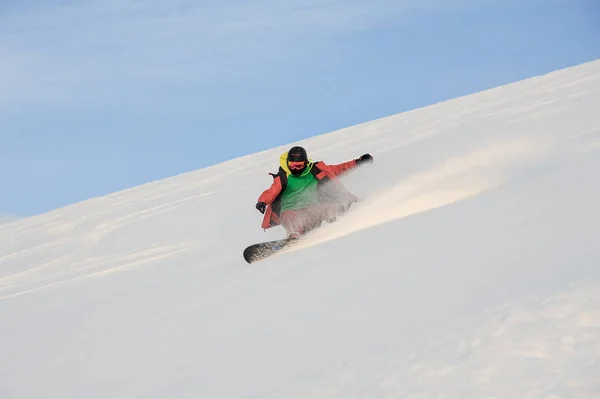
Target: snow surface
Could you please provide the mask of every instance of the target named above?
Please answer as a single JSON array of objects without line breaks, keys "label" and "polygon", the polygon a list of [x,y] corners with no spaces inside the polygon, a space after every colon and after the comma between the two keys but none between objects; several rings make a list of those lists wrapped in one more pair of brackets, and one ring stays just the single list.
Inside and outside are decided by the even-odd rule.
[{"label": "snow surface", "polygon": [[13,215],[0,213],[0,224],[3,224],[12,222],[18,219],[18,217]]},{"label": "snow surface", "polygon": [[240,255],[247,244],[283,236],[282,229],[260,230],[261,215],[253,208],[259,193],[269,186],[279,155],[292,144],[0,226],[0,398],[505,398],[600,398],[600,60],[491,90],[319,136],[302,142],[313,158],[336,164],[370,151],[376,160],[343,179],[345,186],[364,200],[348,216],[318,232],[297,249],[249,266]]}]

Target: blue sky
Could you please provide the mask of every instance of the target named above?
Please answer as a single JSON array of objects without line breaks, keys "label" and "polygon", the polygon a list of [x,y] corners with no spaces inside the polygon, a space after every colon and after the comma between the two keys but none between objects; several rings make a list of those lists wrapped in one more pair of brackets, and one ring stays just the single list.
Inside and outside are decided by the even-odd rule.
[{"label": "blue sky", "polygon": [[370,0],[258,0],[254,1],[110,0],[103,1],[5,0],[0,5],[0,214],[32,215],[90,198],[356,124],[600,58],[600,3],[596,0]]}]

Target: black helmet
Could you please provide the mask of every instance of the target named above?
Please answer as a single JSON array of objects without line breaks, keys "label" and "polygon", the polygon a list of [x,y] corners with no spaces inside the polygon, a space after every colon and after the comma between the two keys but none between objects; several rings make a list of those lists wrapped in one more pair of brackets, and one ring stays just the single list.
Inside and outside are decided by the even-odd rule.
[{"label": "black helmet", "polygon": [[[296,176],[302,174],[305,170],[308,164],[308,158],[307,153],[305,149],[299,146],[294,146],[288,151],[287,160],[288,167],[291,173]],[[292,169],[290,166],[290,162],[294,163],[301,162],[305,163],[303,167],[299,168]]]}]

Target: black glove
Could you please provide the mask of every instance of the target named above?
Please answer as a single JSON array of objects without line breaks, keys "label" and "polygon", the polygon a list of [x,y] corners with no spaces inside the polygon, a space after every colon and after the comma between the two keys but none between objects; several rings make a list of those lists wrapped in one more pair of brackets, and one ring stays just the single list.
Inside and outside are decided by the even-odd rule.
[{"label": "black glove", "polygon": [[258,211],[262,214],[264,214],[266,209],[266,203],[262,202],[257,202],[257,204],[255,206]]},{"label": "black glove", "polygon": [[361,165],[367,163],[373,163],[373,157],[369,154],[365,154],[356,159],[356,163],[357,165]]}]

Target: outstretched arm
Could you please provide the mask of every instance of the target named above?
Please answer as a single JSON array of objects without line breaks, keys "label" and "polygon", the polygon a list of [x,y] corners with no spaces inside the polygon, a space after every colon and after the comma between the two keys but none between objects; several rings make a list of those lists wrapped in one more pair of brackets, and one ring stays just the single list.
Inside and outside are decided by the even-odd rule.
[{"label": "outstretched arm", "polygon": [[369,154],[365,154],[360,157],[356,159],[350,161],[335,165],[326,165],[330,173],[336,177],[364,163],[373,163],[373,157]]},{"label": "outstretched arm", "polygon": [[356,160],[352,160],[350,161],[335,165],[325,165],[328,171],[335,177],[336,177],[356,167],[356,164],[357,166]]}]

